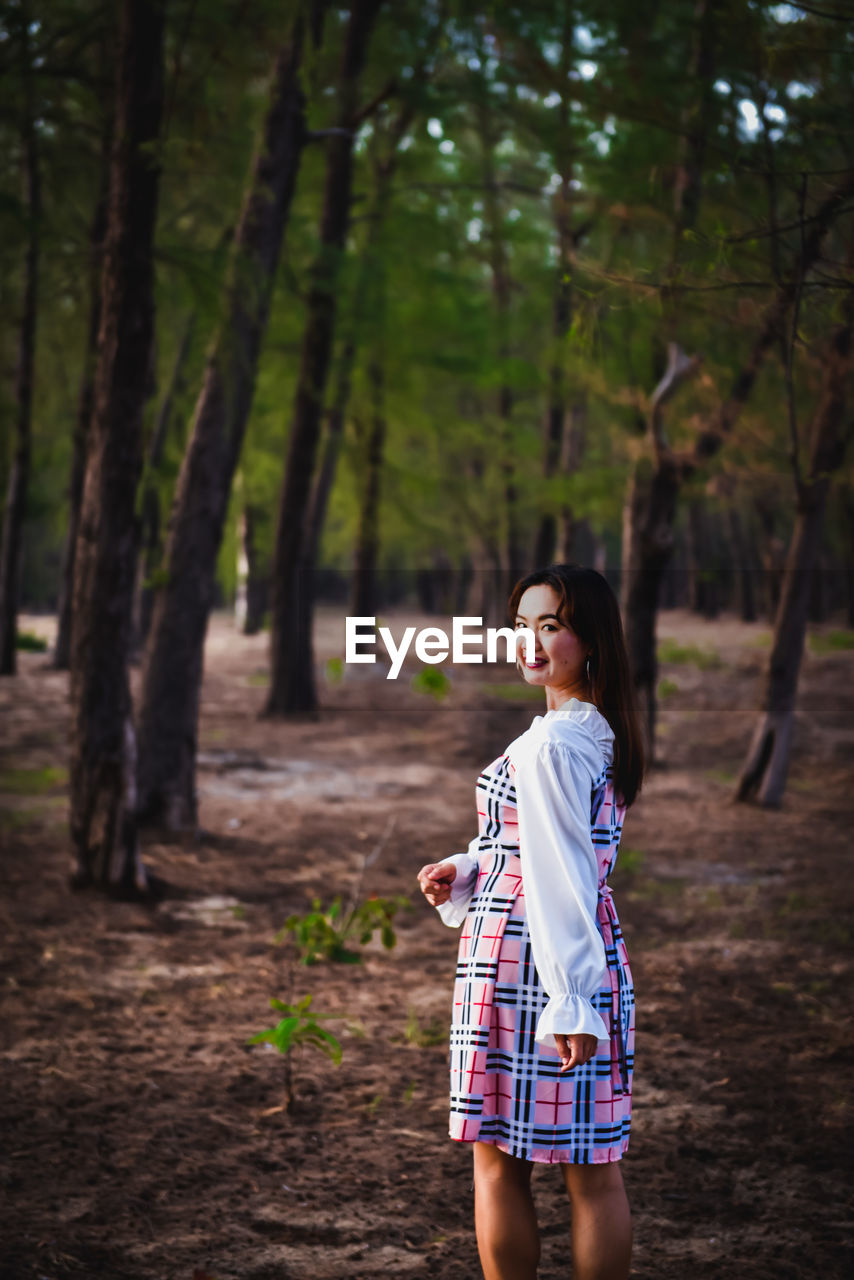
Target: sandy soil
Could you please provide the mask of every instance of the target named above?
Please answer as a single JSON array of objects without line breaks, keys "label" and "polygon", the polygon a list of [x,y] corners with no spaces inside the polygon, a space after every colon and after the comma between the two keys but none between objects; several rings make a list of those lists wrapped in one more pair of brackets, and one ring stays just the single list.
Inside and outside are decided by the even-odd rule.
[{"label": "sandy soil", "polygon": [[[474,831],[474,778],[540,707],[507,697],[513,670],[458,668],[443,703],[383,678],[382,667],[347,668],[342,682],[324,684],[322,719],[299,724],[262,721],[266,639],[242,637],[220,616],[209,637],[201,730],[200,834],[179,842],[146,836],[146,858],[173,890],[157,907],[120,903],[67,888],[66,678],[47,669],[43,655],[22,654],[20,677],[0,683],[0,865],[3,874],[0,1273],[4,1279],[363,1280],[397,1276],[471,1280],[479,1274],[472,1225],[470,1152],[446,1138],[446,1039],[456,938],[415,895],[414,873],[423,862],[463,848]],[[662,674],[678,686],[661,704],[661,761],[628,817],[614,891],[632,953],[639,1002],[635,1124],[625,1174],[636,1219],[635,1276],[647,1280],[828,1280],[854,1274],[847,1173],[851,1149],[851,830],[854,817],[854,653],[807,654],[802,674],[789,789],[780,812],[731,804],[732,787],[755,717],[768,629],[671,613],[661,618],[660,635],[717,651],[720,666],[667,663]],[[399,917],[394,952],[371,943],[361,965],[294,966],[289,946],[271,941],[287,916],[319,897],[350,896],[372,853],[360,893],[413,895],[413,911]],[[284,1110],[282,1059],[246,1038],[271,1023],[268,997],[311,994],[317,1008],[362,1024],[362,1036],[335,1022],[345,1053],[340,1068],[303,1048],[295,1058],[296,1111]],[[569,1215],[554,1170],[534,1174],[544,1236],[542,1280],[570,1276]],[[344,654],[341,621],[325,613],[319,629],[319,660]],[[393,614],[392,629],[426,620]],[[24,622],[49,634],[50,619]]]}]

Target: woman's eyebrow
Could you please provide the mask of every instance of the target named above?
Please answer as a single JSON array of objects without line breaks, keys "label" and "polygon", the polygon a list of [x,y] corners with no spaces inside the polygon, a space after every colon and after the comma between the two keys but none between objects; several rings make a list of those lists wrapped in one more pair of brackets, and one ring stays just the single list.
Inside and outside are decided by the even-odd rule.
[{"label": "woman's eyebrow", "polygon": [[[553,619],[559,622],[560,620],[557,614],[551,613],[541,615],[535,620],[539,622],[549,619]],[[526,622],[527,620],[524,615],[518,614],[516,616],[516,620]]]}]

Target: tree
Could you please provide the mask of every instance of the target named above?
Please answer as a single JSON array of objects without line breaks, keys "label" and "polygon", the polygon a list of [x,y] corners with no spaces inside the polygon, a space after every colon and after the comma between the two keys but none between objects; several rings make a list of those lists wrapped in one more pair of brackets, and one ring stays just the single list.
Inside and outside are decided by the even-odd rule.
[{"label": "tree", "polygon": [[36,126],[33,57],[30,45],[30,12],[28,4],[22,2],[18,11],[22,100],[20,110],[20,141],[25,210],[28,226],[25,260],[25,276],[15,383],[15,452],[9,478],[0,545],[0,675],[14,674],[16,669],[16,644],[22,528],[25,514],[31,457],[31,431],[41,220],[41,181]]},{"label": "tree", "polygon": [[276,533],[272,599],[271,678],[266,714],[306,713],[316,710],[316,695],[311,654],[310,611],[299,597],[312,587],[304,559],[307,511],[314,477],[316,453],[334,335],[336,308],[336,284],[349,221],[352,182],[354,131],[359,122],[358,97],[361,73],[381,0],[353,0],[339,80],[336,125],[327,141],[326,168],[319,251],[312,269],[298,379]]},{"label": "tree", "polygon": [[154,320],[153,245],[159,186],[158,143],[163,101],[164,9],[159,0],[124,0],[121,11],[115,119],[100,309],[100,325],[94,399],[75,564],[71,657],[71,834],[77,860],[76,883],[95,884],[127,893],[145,893],[150,886],[140,858],[135,808],[135,742],[127,666],[131,642],[136,546],[135,500],[142,462],[142,414],[149,387]]},{"label": "tree", "polygon": [[[842,317],[833,330],[824,361],[825,368],[822,393],[809,430],[809,456],[806,476],[802,475],[795,455],[796,523],[788,550],[771,651],[767,666],[761,713],[740,775],[736,793],[738,801],[757,797],[762,805],[778,807],[782,801],[790,754],[797,684],[803,652],[810,595],[819,550],[821,533],[832,475],[841,467],[851,435],[852,327],[854,323],[854,280],[850,282]],[[854,260],[854,246],[852,242],[848,265]]]},{"label": "tree", "polygon": [[220,327],[210,353],[174,501],[165,556],[164,581],[157,591],[145,660],[139,714],[138,804],[141,818],[176,828],[196,824],[195,765],[198,715],[206,628],[214,594],[217,557],[227,513],[229,498],[250,411],[276,271],[305,138],[305,99],[301,81],[305,20],[302,5],[294,13],[288,38],[276,55],[268,109],[233,242]]}]

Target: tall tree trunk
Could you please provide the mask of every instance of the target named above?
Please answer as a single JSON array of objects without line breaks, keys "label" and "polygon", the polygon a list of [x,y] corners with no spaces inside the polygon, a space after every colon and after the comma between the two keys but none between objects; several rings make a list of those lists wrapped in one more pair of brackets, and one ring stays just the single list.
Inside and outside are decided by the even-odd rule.
[{"label": "tall tree trunk", "polygon": [[485,220],[488,231],[489,247],[488,261],[491,273],[497,334],[497,356],[501,377],[497,398],[498,438],[500,442],[500,464],[504,479],[504,506],[506,573],[506,595],[525,570],[521,535],[518,525],[518,501],[512,433],[513,391],[507,379],[510,350],[510,296],[511,282],[505,241],[502,230],[502,219],[495,168],[494,153],[496,143],[488,102],[483,98],[478,105],[479,127],[482,151]]},{"label": "tall tree trunk", "polygon": [[372,354],[367,370],[371,404],[371,421],[365,445],[363,485],[358,519],[354,563],[354,576],[351,610],[354,616],[373,616],[377,610],[376,573],[379,550],[379,513],[382,465],[386,430],[383,354],[379,346]]},{"label": "tall tree trunk", "polygon": [[150,630],[155,594],[155,577],[162,555],[162,527],[160,497],[157,481],[157,474],[161,466],[167,434],[172,420],[176,400],[183,388],[186,365],[191,346],[196,320],[194,312],[187,321],[175,358],[169,384],[162,400],[150,441],[142,483],[140,550],[140,560],[138,572],[136,619],[136,644],[144,645]]},{"label": "tall tree trunk", "polygon": [[[387,137],[374,133],[377,147],[385,150],[374,160],[372,204],[367,219],[367,231],[354,292],[349,327],[338,362],[335,380],[335,388],[320,465],[313,488],[306,518],[303,557],[304,573],[310,581],[315,570],[320,539],[336,470],[360,332],[367,322],[374,323],[384,315],[385,274],[381,255],[392,181],[397,168],[399,145],[415,114],[413,105],[406,102],[387,131]],[[300,606],[313,613],[313,591],[307,591],[300,594]],[[357,578],[354,582],[354,592],[359,592],[358,577],[369,571],[367,563],[359,570],[359,555],[356,551]],[[311,615],[299,624],[303,634],[311,635],[312,620]],[[379,395],[382,400],[383,368],[379,366]],[[352,606],[353,614],[373,613],[374,609],[361,610]],[[372,374],[369,370],[369,383],[375,388]],[[380,457],[383,445],[379,444]]]},{"label": "tall tree trunk", "polygon": [[731,550],[731,561],[734,573],[735,603],[742,621],[751,622],[756,621],[757,611],[755,585],[756,562],[752,552],[751,543],[744,530],[742,512],[734,499],[729,505],[727,511],[727,525]]},{"label": "tall tree trunk", "polygon": [[86,464],[88,435],[94,400],[94,380],[97,357],[97,344],[100,325],[100,282],[103,265],[103,244],[106,228],[110,162],[110,140],[108,135],[103,149],[102,184],[93,216],[89,245],[90,281],[89,324],[72,441],[72,460],[70,477],[68,526],[64,545],[59,598],[57,637],[53,659],[53,666],[60,671],[68,669],[70,661],[71,627],[74,566]]},{"label": "tall tree trunk", "polygon": [[[673,545],[673,523],[681,483],[716,453],[731,433],[751,393],[768,351],[778,342],[787,314],[799,291],[800,283],[818,259],[826,234],[854,191],[854,170],[845,176],[815,211],[792,273],[767,306],[751,352],[734,379],[729,395],[697,435],[692,453],[679,457],[668,447],[663,430],[662,406],[679,383],[692,372],[697,362],[688,360],[675,344],[670,344],[668,371],[654,394],[648,429],[655,461],[645,458],[639,462],[637,475],[633,477],[624,510],[623,545],[623,615],[639,700],[647,715],[646,727],[648,759],[654,759],[654,705],[657,664],[655,653],[655,625],[662,572]],[[666,503],[660,512],[646,505],[660,500]]]},{"label": "tall tree trunk", "polygon": [[0,675],[11,675],[16,673],[16,648],[21,546],[30,470],[33,375],[35,355],[38,276],[40,249],[41,199],[38,147],[36,135],[32,60],[29,39],[30,9],[24,4],[20,15],[23,100],[20,134],[23,163],[24,204],[28,220],[28,233],[24,264],[24,289],[15,386],[15,449],[8,481],[0,549]]},{"label": "tall tree trunk", "polygon": [[245,562],[245,612],[242,622],[242,632],[248,636],[258,634],[263,625],[268,606],[270,581],[269,566],[259,553],[257,541],[257,529],[259,517],[259,508],[250,501],[246,499],[243,510],[243,555]]},{"label": "tall tree trunk", "polygon": [[304,99],[300,76],[303,47],[303,10],[299,5],[288,42],[276,56],[269,106],[231,249],[223,306],[223,319],[211,349],[174,500],[164,561],[164,585],[157,590],[144,666],[139,716],[139,806],[142,819],[175,828],[195,827],[197,816],[195,772],[198,714],[207,623],[214,596],[216,563],[227,513],[229,497],[249,415],[279,256],[305,138]]},{"label": "tall tree trunk", "polygon": [[671,285],[678,271],[684,233],[695,225],[699,211],[712,93],[710,75],[714,60],[716,0],[696,0],[694,28],[695,38],[691,67],[698,93],[684,121],[674,192],[673,247],[662,298],[664,331],[668,340],[668,369],[656,390],[646,428],[655,464],[644,458],[638,460],[624,508],[623,545],[623,615],[635,683],[644,716],[647,759],[655,759],[655,734],[657,663],[655,631],[662,579],[674,544],[673,526],[681,477],[663,435],[662,406],[694,367],[677,346],[678,310]]},{"label": "tall tree trunk", "polygon": [[316,452],[334,335],[336,308],[336,285],[349,222],[358,88],[370,36],[382,0],[353,0],[339,82],[337,127],[327,142],[327,159],[319,254],[313,265],[298,379],[276,532],[272,600],[271,677],[267,715],[315,714],[317,706],[311,639],[311,608],[312,574],[306,563],[306,515],[314,476]]},{"label": "tall tree trunk", "polygon": [[[575,401],[571,407],[568,430],[564,430],[560,462],[560,471],[562,475],[572,475],[580,468],[586,442],[587,420],[587,402],[586,396]],[[561,506],[557,530],[557,541],[556,554],[561,562],[567,563],[576,560],[576,536],[579,523],[572,508],[568,502],[564,501]],[[547,562],[541,558],[537,563],[541,565]]]},{"label": "tall tree trunk", "polygon": [[823,519],[832,475],[842,464],[851,424],[843,431],[852,366],[852,327],[854,304],[849,298],[846,319],[834,330],[827,359],[822,399],[814,415],[811,431],[808,474],[799,485],[796,502],[796,520],[787,558],[772,647],[767,670],[762,709],[738,783],[736,798],[743,801],[756,796],[763,806],[778,807],[782,801],[789,764],[797,683],[802,659],[811,586],[819,554]]},{"label": "tall tree trunk", "polygon": [[127,666],[131,636],[136,541],[135,502],[142,461],[142,416],[149,383],[154,321],[153,246],[159,179],[156,151],[162,110],[164,21],[163,4],[149,0],[124,0],[121,12],[115,126],[101,296],[101,320],[92,419],[75,566],[71,654],[71,834],[77,857],[77,883],[94,883],[128,893],[144,893],[149,885],[139,854],[135,809],[135,744]]},{"label": "tall tree trunk", "polygon": [[842,483],[838,490],[838,501],[843,537],[843,547],[848,548],[847,553],[843,551],[843,571],[846,619],[848,627],[854,628],[854,558],[849,550],[854,544],[854,490],[850,483]]},{"label": "tall tree trunk", "polygon": [[[548,483],[558,472],[563,452],[567,401],[566,349],[572,314],[572,148],[570,129],[570,72],[574,55],[573,38],[572,6],[567,2],[561,54],[561,90],[558,108],[558,127],[559,153],[556,158],[560,184],[553,198],[553,212],[557,252],[552,325],[552,353],[549,372],[549,399],[543,461],[543,476]],[[534,546],[534,566],[544,566],[553,562],[558,544],[558,517],[550,507],[541,515]],[[564,511],[564,521],[572,521],[572,513]]]}]

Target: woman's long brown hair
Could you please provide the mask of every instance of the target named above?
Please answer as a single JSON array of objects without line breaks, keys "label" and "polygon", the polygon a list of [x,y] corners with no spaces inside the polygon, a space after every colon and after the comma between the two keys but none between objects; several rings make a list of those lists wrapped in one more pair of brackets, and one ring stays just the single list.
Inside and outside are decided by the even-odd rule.
[{"label": "woman's long brown hair", "polygon": [[613,768],[614,789],[629,807],[641,789],[645,768],[645,755],[635,693],[618,602],[607,580],[595,570],[575,564],[554,564],[524,576],[513,588],[508,605],[511,621],[514,626],[521,597],[531,586],[550,584],[560,597],[559,619],[570,626],[583,643],[591,646],[589,666],[592,699],[615,733]]}]

